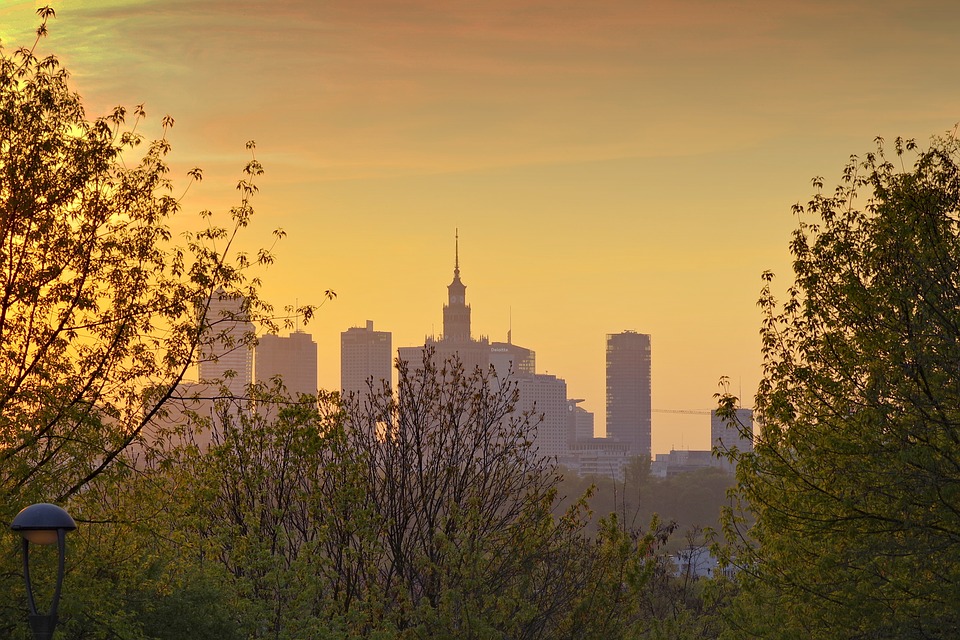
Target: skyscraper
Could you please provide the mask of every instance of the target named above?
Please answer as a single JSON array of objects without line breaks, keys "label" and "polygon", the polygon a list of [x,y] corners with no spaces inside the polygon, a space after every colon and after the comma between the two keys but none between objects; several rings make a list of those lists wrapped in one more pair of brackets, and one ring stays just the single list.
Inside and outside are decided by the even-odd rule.
[{"label": "skyscraper", "polygon": [[455,257],[452,282],[447,286],[448,301],[443,307],[443,335],[438,339],[428,336],[424,346],[399,348],[399,358],[407,362],[413,371],[421,366],[425,347],[433,350],[435,363],[439,370],[450,358],[457,358],[468,376],[478,368],[486,374],[492,366],[501,385],[509,378],[516,387],[517,399],[513,414],[509,419],[515,419],[525,412],[531,413],[531,423],[536,425],[535,451],[541,456],[562,459],[568,454],[570,444],[573,440],[566,382],[555,376],[536,373],[535,351],[513,344],[509,336],[506,343],[497,342],[491,343],[485,335],[475,339],[471,334],[471,310],[465,299],[466,287],[461,279],[459,264],[459,235],[455,239]]},{"label": "skyscraper", "polygon": [[[735,409],[736,424],[728,422],[718,415],[716,410],[711,411],[711,438],[712,448],[720,452],[726,452],[736,447],[741,453],[753,451],[754,446],[753,437],[753,409]],[[727,458],[720,458],[717,465],[732,471],[735,467]]]},{"label": "skyscraper", "polygon": [[509,373],[515,377],[519,375],[532,375],[536,373],[535,359],[535,351],[507,342],[508,343],[494,342],[489,345],[489,363],[494,369],[500,378],[505,378]]},{"label": "skyscraper", "polygon": [[569,411],[566,382],[556,376],[545,374],[521,374],[516,377],[518,401],[514,411],[514,415],[529,411],[532,415],[532,423],[536,425],[535,447],[538,455],[545,457],[559,458],[567,454],[571,440]]},{"label": "skyscraper", "polygon": [[390,386],[392,379],[392,337],[390,332],[375,331],[373,321],[368,320],[365,327],[353,327],[341,333],[341,389],[344,396],[353,393],[361,395],[366,394],[368,389],[367,380],[373,377],[374,389],[378,389],[384,380]]},{"label": "skyscraper", "polygon": [[[211,297],[205,312],[207,327],[198,353],[199,382],[179,382],[163,406],[144,429],[139,440],[128,453],[136,464],[142,464],[150,449],[168,449],[191,441],[203,450],[210,446],[214,432],[222,427],[221,419],[226,415],[236,415],[244,403],[224,401],[224,395],[236,398],[244,398],[253,379],[253,368],[255,329],[243,309],[243,297],[229,294],[218,288]],[[209,420],[203,428],[191,420],[194,415]],[[205,313],[201,306],[197,313]]]},{"label": "skyscraper", "polygon": [[651,336],[630,331],[607,335],[606,360],[606,421],[607,437],[629,445],[630,456],[642,455],[649,457],[651,453]]},{"label": "skyscraper", "polygon": [[265,335],[259,339],[255,354],[255,370],[256,380],[261,383],[269,383],[271,379],[277,376],[281,377],[288,393],[294,397],[298,394],[317,395],[317,345],[309,334],[298,330],[285,337],[273,335]]},{"label": "skyscraper", "polygon": [[208,331],[206,335],[208,341],[200,350],[199,375],[201,383],[217,382],[228,389],[232,396],[242,396],[253,379],[253,350],[251,343],[254,337],[254,327],[243,311],[242,298],[228,294],[219,288],[211,298],[207,312]]}]

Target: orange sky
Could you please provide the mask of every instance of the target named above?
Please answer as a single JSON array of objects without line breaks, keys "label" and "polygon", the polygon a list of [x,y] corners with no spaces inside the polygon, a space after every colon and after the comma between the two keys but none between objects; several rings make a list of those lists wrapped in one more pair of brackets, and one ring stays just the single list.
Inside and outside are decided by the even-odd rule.
[{"label": "orange sky", "polygon": [[[60,56],[93,118],[118,104],[146,103],[148,135],[157,133],[162,115],[175,117],[173,162],[179,175],[199,164],[206,176],[184,202],[185,225],[200,208],[226,212],[251,138],[266,169],[248,242],[254,248],[276,226],[289,233],[277,249],[278,263],[264,274],[266,296],[277,305],[320,301],[323,289],[339,293],[308,328],[320,346],[320,385],[335,388],[339,381],[339,332],[370,319],[400,346],[421,343],[425,334],[441,331],[441,309],[452,273],[454,229],[459,227],[461,267],[476,333],[504,341],[512,314],[513,341],[537,351],[538,369],[566,379],[570,397],[583,397],[604,428],[604,334],[630,329],[653,335],[653,405],[659,409],[709,409],[721,374],[751,399],[760,375],[757,299],[763,269],[776,271],[781,290],[789,278],[790,205],[810,196],[810,177],[822,175],[833,184],[849,154],[870,151],[875,136],[928,138],[960,120],[956,34],[960,32],[960,5],[951,0],[904,3],[886,0],[793,2],[704,0],[474,1],[67,0],[52,3],[58,14],[40,51]],[[654,413],[653,451],[709,447],[707,417]],[[31,44],[37,2],[0,1],[0,42],[8,48]]]}]

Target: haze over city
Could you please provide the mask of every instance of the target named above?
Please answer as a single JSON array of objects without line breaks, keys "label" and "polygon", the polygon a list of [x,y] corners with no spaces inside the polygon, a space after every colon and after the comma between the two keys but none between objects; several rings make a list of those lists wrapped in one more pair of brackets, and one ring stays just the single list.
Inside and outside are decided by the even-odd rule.
[{"label": "haze over city", "polygon": [[[187,184],[186,171],[200,165],[206,177],[185,196],[180,224],[193,228],[201,208],[224,214],[238,200],[234,188],[252,139],[265,169],[254,204],[257,214],[243,241],[249,249],[271,244],[270,230],[281,226],[289,235],[276,246],[277,263],[263,274],[264,296],[276,305],[320,303],[327,288],[338,292],[307,328],[319,345],[321,387],[338,387],[340,332],[369,320],[393,335],[394,346],[414,345],[441,331],[441,311],[453,267],[455,229],[459,229],[460,266],[476,334],[503,341],[511,325],[513,340],[536,351],[538,369],[565,378],[570,393],[604,425],[604,335],[630,329],[652,335],[654,409],[711,409],[719,376],[728,376],[748,407],[760,376],[758,295],[761,271],[774,270],[781,291],[789,281],[790,206],[811,194],[810,178],[821,174],[831,190],[849,154],[872,151],[874,138],[916,137],[920,143],[957,121],[960,87],[953,80],[960,12],[952,2],[541,2],[249,2],[146,0],[50,4],[58,11],[37,51],[59,56],[93,117],[144,103],[148,117],[139,130],[156,138],[164,114],[176,119],[170,138],[176,194]],[[653,414],[653,451],[708,448],[709,429],[704,416]],[[32,45],[39,1],[0,4],[0,43],[5,49]]]}]

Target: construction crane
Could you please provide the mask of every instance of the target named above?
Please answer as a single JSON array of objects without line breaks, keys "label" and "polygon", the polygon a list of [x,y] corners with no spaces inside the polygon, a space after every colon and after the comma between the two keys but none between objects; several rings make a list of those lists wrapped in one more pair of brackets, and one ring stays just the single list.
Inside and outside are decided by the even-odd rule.
[{"label": "construction crane", "polygon": [[707,410],[679,409],[652,409],[651,411],[655,413],[689,414],[694,415],[710,415],[712,411]]}]

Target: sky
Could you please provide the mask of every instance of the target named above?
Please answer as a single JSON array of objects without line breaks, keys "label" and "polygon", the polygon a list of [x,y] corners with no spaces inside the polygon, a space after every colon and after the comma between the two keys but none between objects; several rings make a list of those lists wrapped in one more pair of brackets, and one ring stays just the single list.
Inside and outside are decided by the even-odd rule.
[{"label": "sky", "polygon": [[[605,335],[631,329],[652,335],[653,451],[709,448],[709,416],[668,412],[709,410],[722,375],[749,408],[762,372],[757,301],[765,269],[776,273],[776,292],[792,281],[788,241],[796,222],[790,207],[811,197],[814,175],[836,185],[849,156],[874,150],[874,139],[915,138],[922,144],[960,121],[959,4],[952,0],[804,0],[642,0],[441,0],[53,0],[57,14],[37,52],[58,55],[92,118],[143,103],[148,116],[140,131],[155,138],[163,115],[174,117],[171,160],[178,185],[194,165],[204,169],[204,181],[190,188],[178,224],[199,226],[199,210],[225,214],[237,201],[235,188],[251,139],[264,169],[244,247],[271,245],[270,230],[283,227],[288,236],[275,247],[277,263],[261,274],[264,296],[276,306],[322,302],[327,288],[338,293],[305,328],[318,342],[320,386],[339,387],[339,332],[372,319],[377,330],[392,331],[394,347],[416,345],[442,330],[442,306],[452,277],[455,233],[475,336],[513,342],[536,351],[538,371],[559,376],[605,429]],[[38,1],[0,0],[0,43],[6,51],[33,44]]]}]

